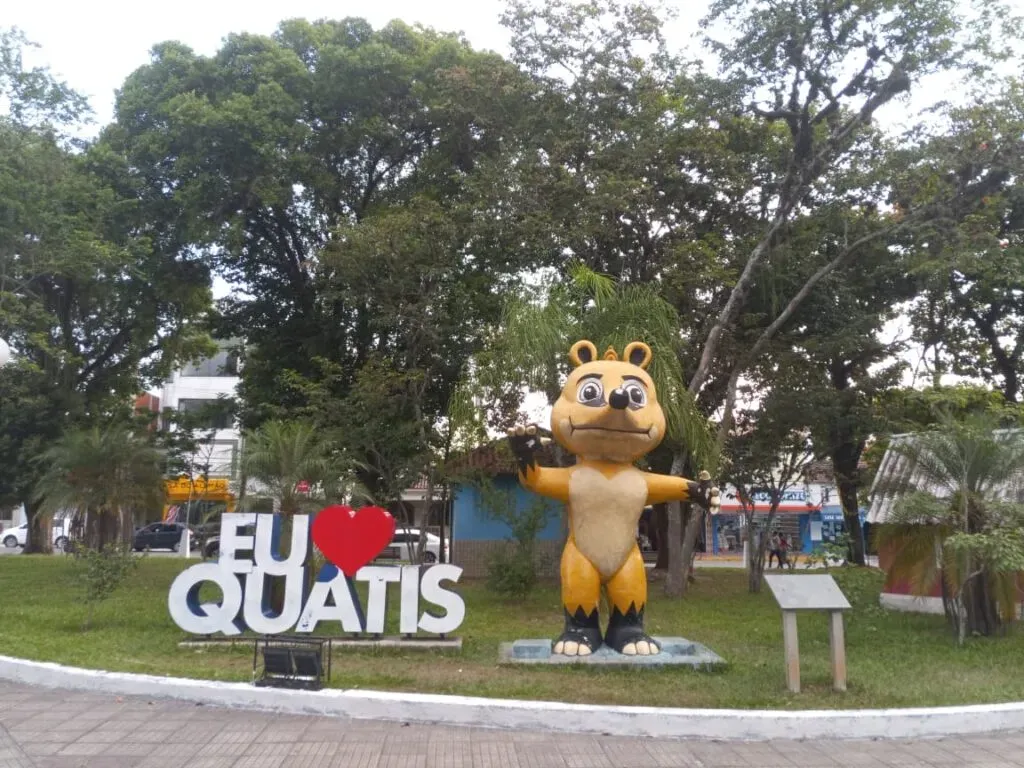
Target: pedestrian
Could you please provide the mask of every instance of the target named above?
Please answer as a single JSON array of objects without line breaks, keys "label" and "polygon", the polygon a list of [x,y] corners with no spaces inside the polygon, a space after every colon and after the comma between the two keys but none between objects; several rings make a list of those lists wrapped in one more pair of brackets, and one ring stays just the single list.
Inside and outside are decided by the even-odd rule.
[{"label": "pedestrian", "polygon": [[783,567],[788,565],[788,552],[789,544],[784,533],[778,537],[778,566],[781,570]]},{"label": "pedestrian", "polygon": [[768,567],[772,567],[773,560],[780,557],[779,547],[780,541],[778,533],[773,533],[770,539],[769,548]]}]

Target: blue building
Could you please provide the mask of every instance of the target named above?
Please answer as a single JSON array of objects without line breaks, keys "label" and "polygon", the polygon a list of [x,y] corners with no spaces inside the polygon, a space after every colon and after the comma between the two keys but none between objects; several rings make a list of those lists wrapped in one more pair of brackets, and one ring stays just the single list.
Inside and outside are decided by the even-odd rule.
[{"label": "blue building", "polygon": [[[513,539],[512,528],[500,518],[511,514],[524,514],[533,509],[542,510],[546,520],[536,538],[539,570],[552,574],[556,573],[567,530],[565,510],[562,503],[536,495],[521,486],[513,460],[502,444],[492,444],[475,450],[454,464],[460,475],[466,476],[466,480],[451,483],[452,511],[452,562],[464,569],[465,576],[471,578],[485,577],[493,553]],[[541,464],[555,465],[554,448],[549,447],[544,450],[552,455],[540,457]]]},{"label": "blue building", "polygon": [[[811,484],[806,487],[788,489],[776,512],[772,527],[787,536],[792,550],[809,553],[822,543],[833,541],[846,530],[841,506],[834,488],[826,484]],[[742,554],[744,513],[742,505],[735,499],[735,489],[727,489],[720,514],[711,519],[709,524],[712,554]],[[770,510],[770,502],[766,493],[754,494],[754,524],[763,524]],[[860,511],[861,527],[865,521],[865,509]]]}]

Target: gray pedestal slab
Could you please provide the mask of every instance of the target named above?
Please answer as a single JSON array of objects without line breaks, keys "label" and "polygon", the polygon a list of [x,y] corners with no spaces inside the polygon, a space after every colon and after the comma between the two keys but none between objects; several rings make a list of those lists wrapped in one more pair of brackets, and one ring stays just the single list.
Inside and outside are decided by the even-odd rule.
[{"label": "gray pedestal slab", "polygon": [[499,663],[514,664],[577,664],[603,666],[646,667],[679,666],[707,669],[725,666],[725,660],[707,647],[680,637],[654,637],[661,647],[659,654],[644,656],[632,656],[621,654],[604,645],[592,654],[585,656],[567,656],[552,653],[553,642],[549,639],[525,639],[500,644]]}]

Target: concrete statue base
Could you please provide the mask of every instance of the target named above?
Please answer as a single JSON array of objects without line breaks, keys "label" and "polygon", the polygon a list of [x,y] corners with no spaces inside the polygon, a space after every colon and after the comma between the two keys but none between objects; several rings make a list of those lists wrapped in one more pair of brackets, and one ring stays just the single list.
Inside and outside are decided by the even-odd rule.
[{"label": "concrete statue base", "polygon": [[603,666],[641,667],[688,666],[699,669],[711,669],[725,666],[725,660],[707,647],[680,637],[654,637],[662,649],[658,654],[645,656],[620,654],[607,646],[602,646],[592,654],[584,656],[568,656],[552,653],[553,642],[549,639],[524,639],[500,645],[499,662],[505,664],[577,664]]}]

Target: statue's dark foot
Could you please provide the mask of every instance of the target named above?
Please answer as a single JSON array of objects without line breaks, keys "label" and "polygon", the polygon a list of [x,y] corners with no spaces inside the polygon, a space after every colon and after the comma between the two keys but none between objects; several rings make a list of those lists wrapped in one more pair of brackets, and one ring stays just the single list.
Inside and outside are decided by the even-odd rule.
[{"label": "statue's dark foot", "polygon": [[660,647],[657,642],[645,633],[643,626],[643,607],[638,611],[632,603],[624,615],[618,608],[614,608],[605,637],[605,643],[618,652],[627,655],[654,655],[660,652]]},{"label": "statue's dark foot", "polygon": [[574,614],[565,611],[565,630],[554,643],[552,651],[556,654],[571,656],[583,656],[590,655],[600,647],[602,643],[598,612],[594,610],[588,615],[584,613],[582,608],[578,608]]}]

